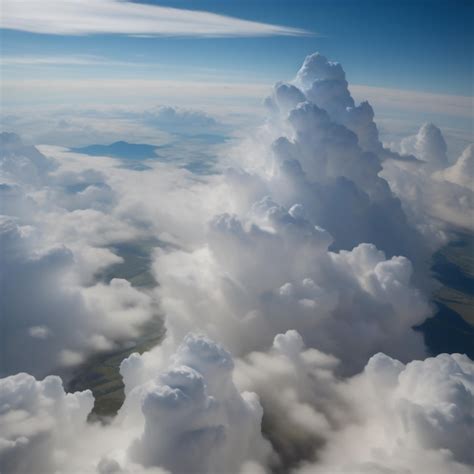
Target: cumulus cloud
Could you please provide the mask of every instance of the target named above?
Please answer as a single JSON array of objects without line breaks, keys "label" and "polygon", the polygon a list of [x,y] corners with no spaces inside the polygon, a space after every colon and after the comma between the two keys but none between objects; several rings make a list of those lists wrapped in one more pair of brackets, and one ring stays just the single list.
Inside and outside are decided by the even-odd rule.
[{"label": "cumulus cloud", "polygon": [[318,347],[342,357],[348,370],[360,369],[372,352],[383,349],[394,355],[410,358],[424,353],[420,337],[410,328],[430,315],[430,308],[422,295],[411,287],[410,279],[412,271],[409,261],[401,256],[386,260],[384,254],[371,245],[363,244],[350,251],[328,252],[327,248],[331,240],[325,231],[312,227],[305,219],[291,216],[297,212],[297,207],[288,212],[268,201],[260,204],[265,208],[266,228],[227,215],[219,216],[211,225],[209,247],[190,252],[159,253],[155,266],[156,277],[160,284],[159,292],[162,305],[168,317],[168,329],[171,337],[175,332],[181,338],[190,327],[196,330],[204,330],[214,338],[223,342],[236,354],[242,355],[259,347],[266,347],[278,332],[297,328],[312,347]]},{"label": "cumulus cloud", "polygon": [[381,473],[410,472],[417,470],[441,473],[468,473],[473,467],[472,453],[469,447],[472,442],[473,362],[465,356],[442,354],[435,358],[411,362],[405,366],[381,353],[370,359],[363,373],[350,380],[341,389],[345,395],[351,397],[355,415],[353,423],[349,423],[332,435],[329,442],[320,454],[319,462],[302,468],[299,472],[368,472]]},{"label": "cumulus cloud", "polygon": [[[78,284],[73,251],[65,247],[33,248],[34,236],[30,235],[33,230],[27,226],[19,226],[10,219],[3,217],[0,228],[2,255],[2,265],[0,276],[2,287],[2,352],[0,371],[2,375],[25,371],[41,375],[46,374],[63,366],[77,365],[90,353],[113,348],[116,343],[132,340],[138,336],[140,326],[154,315],[153,298],[135,289],[125,280],[115,279],[107,284],[98,283],[89,287],[83,287]],[[106,265],[116,261],[109,258],[107,253],[98,252],[91,257],[104,260],[95,266]]]},{"label": "cumulus cloud", "polygon": [[41,184],[46,176],[47,172],[54,168],[54,163],[43,155],[33,146],[24,144],[19,136],[13,133],[2,132],[0,135],[1,159],[0,164],[0,170],[3,182],[16,184],[17,180],[29,184]]},{"label": "cumulus cloud", "polygon": [[446,181],[469,189],[474,192],[474,145],[470,144],[463,152],[456,162],[451,166],[445,168],[434,175],[434,178],[441,181]]},{"label": "cumulus cloud", "polygon": [[[256,393],[237,391],[232,378],[234,364],[230,354],[219,345],[202,336],[188,335],[169,358],[166,368],[155,367],[153,376],[129,390],[127,400],[116,420],[108,427],[85,422],[93,404],[93,397],[89,391],[65,394],[59,377],[50,376],[40,382],[25,373],[0,379],[0,464],[3,472],[148,472],[152,473],[173,472],[265,472],[265,466],[272,456],[270,444],[262,436],[260,427],[262,412]],[[130,370],[131,362],[125,361],[123,371]]]},{"label": "cumulus cloud", "polygon": [[[413,287],[412,266],[406,257],[411,257],[418,272],[436,241],[425,243],[417,229],[409,223],[398,199],[394,197],[387,182],[379,176],[383,160],[375,152],[362,149],[357,134],[337,120],[361,120],[366,126],[358,127],[364,133],[373,128],[373,113],[366,122],[353,110],[365,110],[363,106],[356,108],[348,92],[343,69],[319,55],[308,58],[294,83],[306,84],[313,92],[325,81],[337,81],[340,86],[325,105],[334,102],[333,116],[310,100],[296,85],[279,83],[267,103],[272,112],[272,118],[263,131],[258,152],[250,156],[254,161],[246,171],[230,170],[218,178],[226,190],[226,203],[230,211],[211,218],[206,239],[192,250],[157,251],[154,269],[161,303],[167,315],[168,338],[180,340],[189,329],[204,331],[230,348],[233,354],[242,356],[250,351],[269,345],[276,334],[291,329],[299,330],[307,344],[337,355],[342,361],[341,372],[353,372],[361,369],[368,357],[381,349],[406,361],[423,355],[424,348],[419,336],[411,328],[432,313],[426,297]],[[372,145],[385,153],[381,143]]]},{"label": "cumulus cloud", "polygon": [[146,110],[143,117],[146,122],[163,130],[171,132],[194,133],[206,131],[209,132],[216,128],[218,124],[215,118],[201,111],[197,110],[182,108],[167,106],[158,107]]},{"label": "cumulus cloud", "polygon": [[0,468],[2,472],[9,473],[42,472],[52,472],[56,467],[57,461],[62,459],[62,463],[67,462],[67,453],[86,429],[86,418],[93,405],[93,397],[90,391],[79,392],[72,394],[65,393],[60,377],[50,376],[41,381],[35,380],[33,376],[23,373],[0,379]]},{"label": "cumulus cloud", "polygon": [[20,2],[6,0],[2,7],[3,14],[0,26],[2,28],[45,34],[72,35],[115,34],[155,36],[233,37],[270,36],[296,36],[309,35],[307,31],[301,29],[250,21],[203,11],[197,11],[115,0],[91,0],[86,3],[75,0],[60,1],[50,0],[43,2],[40,9],[37,2],[29,0]]},{"label": "cumulus cloud", "polygon": [[339,63],[328,61],[326,57],[316,52],[306,58],[294,81],[296,85],[300,86],[309,100],[320,108],[325,110],[333,120],[345,125],[357,134],[359,143],[363,149],[371,151],[382,151],[378,136],[377,128],[373,120],[374,116],[373,109],[367,101],[356,106],[349,90],[344,70]]},{"label": "cumulus cloud", "polygon": [[403,139],[400,144],[400,149],[404,152],[412,153],[419,158],[420,163],[407,163],[392,161],[385,161],[381,175],[387,179],[393,192],[399,196],[407,214],[425,234],[437,229],[453,228],[472,230],[474,221],[473,206],[474,196],[472,186],[473,167],[472,162],[472,145],[468,146],[454,164],[450,164],[446,154],[447,148],[441,130],[432,124],[424,124],[416,135]]},{"label": "cumulus cloud", "polygon": [[[85,422],[93,401],[90,392],[65,394],[58,376],[39,381],[24,373],[0,380],[0,424],[2,428],[0,463],[7,472],[23,472],[33,465],[49,472],[186,472],[265,472],[272,469],[302,473],[321,472],[399,473],[429,467],[434,473],[468,473],[472,468],[472,407],[474,396],[474,364],[465,356],[454,354],[404,364],[383,354],[377,354],[370,359],[362,372],[345,380],[335,375],[339,360],[318,350],[305,348],[301,336],[294,330],[276,336],[270,350],[254,352],[234,363],[230,355],[219,345],[202,336],[188,335],[174,351],[150,364],[150,357],[134,355],[121,364],[127,388],[127,399],[117,418],[105,426]],[[261,428],[269,440],[262,437]]]},{"label": "cumulus cloud", "polygon": [[[260,426],[262,410],[255,393],[239,393],[232,382],[233,362],[231,356],[222,347],[203,337],[188,335],[171,358],[171,365],[157,377],[129,391],[123,415],[132,409],[130,405],[139,398],[145,422],[143,434],[130,448],[131,457],[146,466],[162,466],[173,472],[186,472],[192,467],[193,472],[239,472],[245,461],[264,462],[272,450],[261,434]],[[124,366],[125,371],[130,367]]]},{"label": "cumulus cloud", "polygon": [[[258,391],[264,410],[264,425],[272,442],[276,446],[288,470],[300,465],[296,472],[307,473],[343,472],[378,473],[410,472],[414,469],[425,470],[428,465],[433,472],[469,472],[474,462],[469,447],[472,440],[473,364],[466,356],[444,354],[434,358],[403,364],[383,354],[374,355],[361,373],[349,379],[341,380],[333,375],[339,361],[314,349],[305,349],[300,335],[293,330],[277,336],[270,352],[254,352],[237,364],[236,382],[239,387]],[[315,461],[300,464],[303,457]]]}]

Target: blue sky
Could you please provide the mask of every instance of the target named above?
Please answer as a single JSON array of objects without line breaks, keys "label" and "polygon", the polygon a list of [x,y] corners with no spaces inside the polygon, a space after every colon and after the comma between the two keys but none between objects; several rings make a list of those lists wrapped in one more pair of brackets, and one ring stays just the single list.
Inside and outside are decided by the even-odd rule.
[{"label": "blue sky", "polygon": [[109,77],[152,77],[157,74],[156,65],[161,65],[159,74],[163,78],[183,77],[204,72],[215,72],[217,77],[250,78],[254,80],[274,80],[291,77],[305,55],[317,50],[342,63],[352,83],[472,96],[473,20],[473,2],[458,0],[443,1],[431,0],[417,1],[305,0],[254,0],[224,1],[150,0],[146,3],[189,9],[199,9],[249,20],[301,28],[316,34],[313,36],[281,36],[234,38],[174,38],[166,37],[140,38],[123,35],[59,36],[2,29],[2,52],[4,56],[101,56],[117,62],[125,61],[139,63],[135,67],[111,64],[101,67],[94,65],[58,65],[54,66],[38,65],[4,65],[4,77],[19,77],[34,70],[36,77],[79,77],[84,76]]}]

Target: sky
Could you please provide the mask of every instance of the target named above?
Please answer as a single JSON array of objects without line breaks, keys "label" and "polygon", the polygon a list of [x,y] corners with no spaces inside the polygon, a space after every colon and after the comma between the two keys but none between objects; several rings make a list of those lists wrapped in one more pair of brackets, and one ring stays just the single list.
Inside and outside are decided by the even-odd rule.
[{"label": "sky", "polygon": [[[385,122],[397,122],[400,133],[414,133],[417,126],[426,121],[432,121],[448,130],[448,141],[461,134],[463,142],[452,144],[457,154],[472,134],[472,59],[473,55],[472,2],[428,0],[406,1],[299,0],[225,1],[115,1],[68,2],[24,0],[17,2],[6,0],[2,3],[1,46],[2,104],[5,128],[16,131],[9,118],[19,114],[25,116],[32,108],[43,114],[57,107],[94,108],[120,106],[146,107],[152,101],[155,105],[190,106],[220,115],[231,113],[247,117],[242,122],[263,115],[262,100],[277,80],[290,80],[305,56],[317,51],[343,64],[355,98],[359,101],[368,100],[375,106],[383,133]],[[391,135],[383,138],[390,141],[397,137]]]},{"label": "sky", "polygon": [[[364,85],[468,96],[472,95],[472,68],[473,42],[472,21],[473,7],[470,1],[456,0],[452,1],[424,0],[392,2],[388,1],[317,0],[208,1],[193,2],[183,0],[165,1],[149,0],[148,5],[201,10],[240,19],[292,28],[296,31],[275,30],[262,37],[258,26],[244,37],[229,24],[228,38],[203,37],[193,19],[172,37],[159,37],[139,26],[136,32],[117,31],[113,34],[74,32],[74,18],[57,17],[54,22],[58,27],[57,34],[47,34],[52,28],[39,32],[22,31],[21,21],[14,21],[2,29],[3,79],[40,78],[50,80],[61,78],[78,79],[105,78],[109,79],[140,78],[180,80],[205,77],[231,81],[271,82],[283,78],[290,78],[301,58],[317,50],[343,63],[352,83]],[[8,18],[12,2],[6,1],[3,5],[3,13]],[[96,10],[96,16],[107,15],[107,11]],[[41,2],[42,8],[47,9],[48,2]],[[35,19],[36,29],[42,21]]]}]

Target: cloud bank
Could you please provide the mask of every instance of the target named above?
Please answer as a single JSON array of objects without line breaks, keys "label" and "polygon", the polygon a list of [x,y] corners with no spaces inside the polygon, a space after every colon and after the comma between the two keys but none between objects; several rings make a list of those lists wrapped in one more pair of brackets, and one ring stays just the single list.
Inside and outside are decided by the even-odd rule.
[{"label": "cloud bank", "polygon": [[[420,471],[463,474],[472,471],[474,364],[465,355],[448,353],[429,358],[421,335],[412,328],[433,315],[430,256],[458,230],[467,228],[473,190],[467,177],[472,160],[472,145],[455,162],[450,162],[442,131],[430,123],[392,149],[381,143],[372,105],[354,102],[342,66],[316,53],[307,57],[293,81],[276,84],[265,102],[268,116],[264,124],[227,150],[210,175],[199,175],[171,163],[149,162],[143,170],[125,168],[114,157],[82,155],[56,146],[29,147],[14,133],[1,135],[2,209],[2,309],[2,338],[0,393],[0,467],[3,472],[25,472],[36,466],[45,472],[126,473],[272,473],[396,473]],[[163,319],[167,330],[163,342],[146,353],[129,355],[119,367],[125,386],[125,402],[115,417],[105,423],[86,421],[94,400],[89,391],[67,394],[54,373],[68,377],[89,355],[130,347],[142,336],[145,324]],[[125,279],[100,277],[111,265],[124,264],[123,244],[147,248],[149,286],[133,285]],[[149,113],[148,121],[175,127],[216,127],[207,115],[174,108],[160,108]]]}]

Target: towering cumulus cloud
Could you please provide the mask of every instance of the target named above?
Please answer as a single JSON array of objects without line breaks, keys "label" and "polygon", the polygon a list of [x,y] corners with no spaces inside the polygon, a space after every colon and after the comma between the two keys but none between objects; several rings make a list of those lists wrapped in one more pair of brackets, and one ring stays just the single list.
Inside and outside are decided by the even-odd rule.
[{"label": "towering cumulus cloud", "polygon": [[[428,123],[392,151],[381,143],[371,104],[354,102],[342,66],[318,54],[308,56],[292,82],[276,84],[265,102],[269,117],[264,124],[228,151],[211,176],[199,176],[168,163],[149,162],[144,170],[128,169],[112,158],[80,155],[57,147],[30,147],[13,134],[2,134],[2,221],[2,332],[0,395],[0,472],[169,473],[367,473],[386,474],[422,472],[467,474],[473,470],[474,364],[466,356],[454,353],[428,357],[421,333],[412,329],[432,315],[430,256],[456,229],[472,227],[472,144],[455,163],[449,161],[445,138],[437,127]],[[91,354],[126,347],[141,337],[145,324],[165,315],[166,336],[161,343],[142,355],[134,353],[121,362],[120,370],[125,386],[125,401],[117,414],[105,424],[86,419],[94,403],[90,391],[66,394],[58,376],[41,377],[54,373],[69,374]],[[103,278],[104,272],[125,259],[117,249],[146,241],[150,252],[150,284],[140,287],[120,278]],[[160,109],[160,121],[175,120],[169,109]]]},{"label": "towering cumulus cloud", "polygon": [[413,223],[417,222],[420,229],[427,235],[446,226],[446,223],[457,228],[472,231],[474,219],[474,190],[472,184],[474,180],[473,151],[473,145],[469,145],[454,163],[449,163],[446,154],[446,144],[440,130],[434,124],[424,124],[415,136],[408,137],[401,142],[400,147],[402,152],[415,154],[419,161],[419,165],[415,167],[411,163],[393,160],[385,162],[382,174],[388,181],[393,192],[400,196],[405,211]]},{"label": "towering cumulus cloud", "polygon": [[187,472],[191,468],[196,472],[239,472],[244,462],[265,462],[271,449],[262,436],[260,428],[262,409],[255,393],[239,393],[232,380],[233,361],[230,355],[218,345],[205,338],[188,335],[172,357],[170,367],[157,378],[136,387],[129,392],[130,403],[123,410],[130,410],[134,400],[139,398],[145,421],[144,433],[131,447],[131,456],[145,466],[163,466],[174,472]]}]

